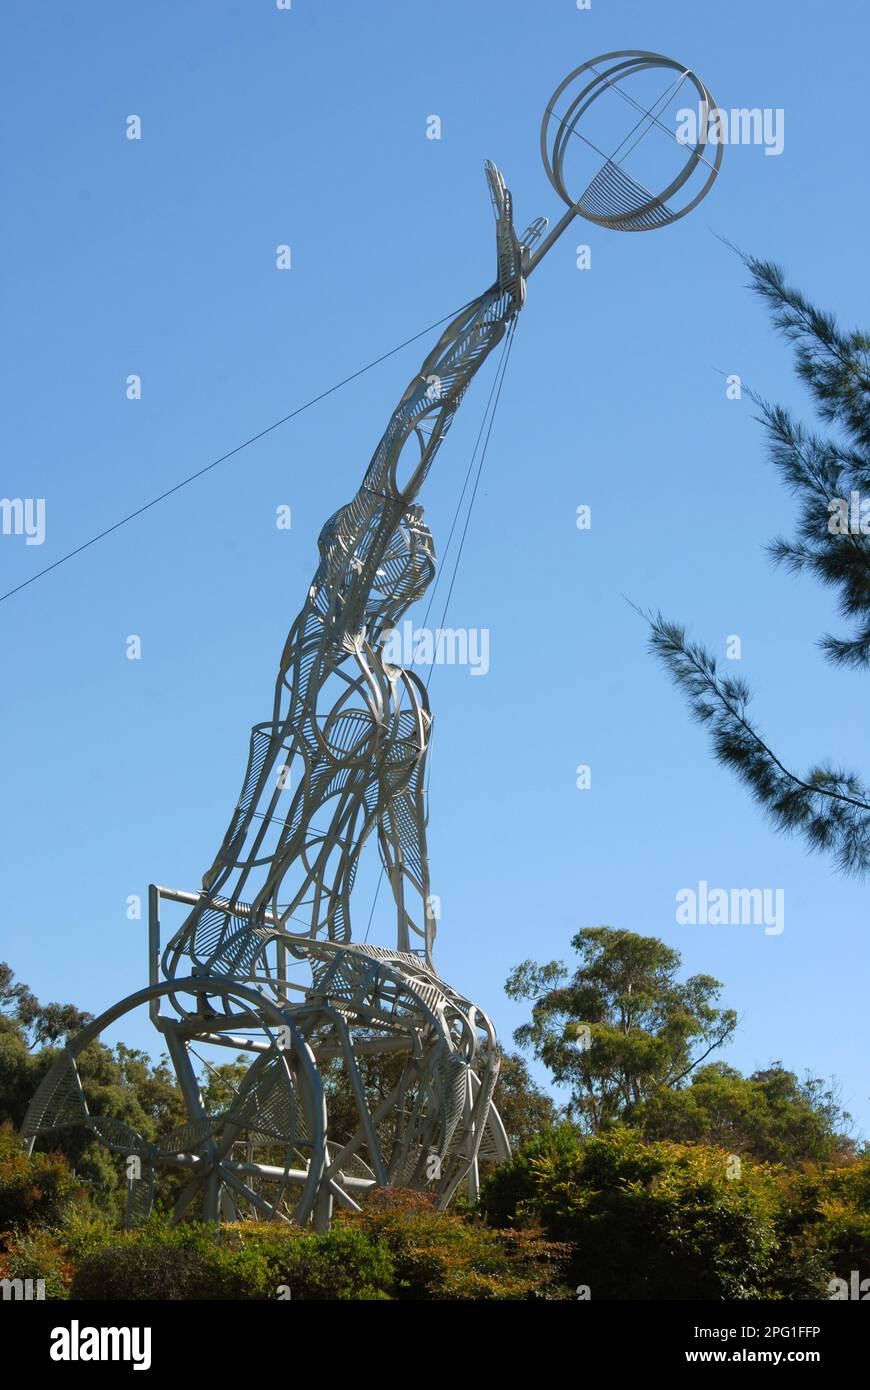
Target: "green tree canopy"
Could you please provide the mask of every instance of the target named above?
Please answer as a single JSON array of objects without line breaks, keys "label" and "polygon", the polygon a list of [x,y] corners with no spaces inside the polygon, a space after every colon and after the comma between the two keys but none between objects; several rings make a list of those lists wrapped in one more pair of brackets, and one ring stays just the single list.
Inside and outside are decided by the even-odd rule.
[{"label": "green tree canopy", "polygon": [[719,1146],[733,1153],[748,1154],[759,1161],[797,1166],[810,1162],[823,1163],[850,1158],[855,1152],[855,1142],[847,1133],[852,1118],[841,1108],[835,1088],[812,1076],[802,1081],[778,1062],[747,1077],[719,1060],[698,1069],[691,1078],[691,1084],[679,1089],[658,1089],[630,1111],[629,1122],[651,1141],[700,1142]]},{"label": "green tree canopy", "polygon": [[704,1058],[730,1038],[736,1025],[736,1014],[714,1006],[722,986],[710,976],[696,975],[681,983],[677,977],[681,962],[680,954],[659,939],[609,927],[583,928],[571,940],[581,962],[571,976],[562,961],[541,965],[529,960],[516,967],[505,984],[510,998],[533,1000],[531,1021],[515,1031],[515,1041],[544,1063],[558,1084],[571,1087],[569,1112],[584,1129],[597,1133],[620,1119],[659,1088],[677,1086]]}]

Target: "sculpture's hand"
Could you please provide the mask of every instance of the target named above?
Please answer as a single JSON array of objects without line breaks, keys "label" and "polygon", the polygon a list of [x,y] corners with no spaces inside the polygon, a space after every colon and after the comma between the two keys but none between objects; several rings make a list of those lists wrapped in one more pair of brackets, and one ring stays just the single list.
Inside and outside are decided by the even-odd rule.
[{"label": "sculpture's hand", "polygon": [[524,296],[524,284],[521,271],[522,267],[521,249],[513,224],[512,197],[499,170],[491,161],[486,161],[486,173],[496,217],[497,256],[497,282],[500,290],[516,298],[521,305]]}]

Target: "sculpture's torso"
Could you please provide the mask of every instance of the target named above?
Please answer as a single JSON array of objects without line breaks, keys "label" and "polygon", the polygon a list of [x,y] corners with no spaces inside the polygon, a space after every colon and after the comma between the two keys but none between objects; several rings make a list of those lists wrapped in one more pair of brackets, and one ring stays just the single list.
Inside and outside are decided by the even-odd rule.
[{"label": "sculpture's torso", "polygon": [[[357,495],[326,522],[319,540],[320,561],[303,608],[290,629],[281,660],[270,719],[254,727],[242,791],[219,852],[203,879],[204,895],[170,945],[167,960],[191,957],[198,969],[249,968],[257,958],[256,926],[280,929],[292,950],[293,937],[323,937],[340,944],[351,941],[350,898],[362,848],[374,829],[397,911],[397,950],[410,952],[413,942],[429,964],[434,933],[425,832],[424,774],[431,720],[425,688],[418,677],[385,661],[383,642],[402,614],[424,593],[434,574],[434,548],[415,500],[470,381],[522,305],[521,251],[511,225],[509,195],[491,175],[499,232],[499,281],[455,317],[404,393],[375,452]],[[251,906],[242,919],[234,910],[241,903]]]}]

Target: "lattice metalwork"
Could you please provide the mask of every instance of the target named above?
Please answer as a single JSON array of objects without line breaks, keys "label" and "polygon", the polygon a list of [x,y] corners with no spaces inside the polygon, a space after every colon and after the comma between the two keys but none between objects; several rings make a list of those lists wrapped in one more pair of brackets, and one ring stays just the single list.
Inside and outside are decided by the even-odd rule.
[{"label": "lattice metalwork", "polygon": [[[511,194],[493,163],[485,166],[496,222],[496,279],[446,327],[399,399],[354,496],[327,520],[319,537],[319,563],[283,649],[269,715],[253,727],[241,790],[221,844],[196,894],[152,886],[150,897],[151,984],[90,1024],[59,1056],[32,1102],[23,1130],[31,1139],[72,1123],[85,1126],[128,1163],[128,1222],[148,1214],[161,1167],[181,1169],[188,1177],[174,1208],[178,1219],[198,1200],[207,1218],[250,1216],[327,1224],[335,1200],[351,1208],[375,1185],[426,1188],[445,1207],[463,1181],[476,1192],[479,1163],[503,1160],[510,1151],[493,1099],[499,1068],[499,1048],[488,1016],[435,973],[424,786],[432,724],[427,689],[418,675],[387,660],[387,637],[409,608],[424,594],[435,573],[434,544],[417,499],[471,381],[518,319],[531,271],[578,215],[618,231],[651,230],[680,217],[708,191],[722,155],[706,160],[706,132],[658,195],[624,167],[619,147],[609,152],[576,201],[565,187],[565,155],[592,106],[606,92],[633,102],[621,85],[634,74],[660,68],[694,84],[708,112],[712,98],[693,73],[661,55],[621,52],[585,63],[559,85],[545,112],[541,137],[546,173],[569,209],[547,237],[547,219],[538,216],[520,237],[514,231]],[[189,1118],[166,1136],[148,1139],[120,1119],[92,1114],[80,1061],[89,1041],[140,1005],[147,1005],[175,1066]],[[361,854],[368,841],[376,847],[390,892],[395,947],[360,944],[352,915],[352,892]],[[213,1115],[204,1106],[191,1055],[201,1046],[229,1048],[251,1056],[250,1068],[232,1101]],[[346,1135],[332,1132],[325,1099],[322,1070],[337,1063],[345,1070],[356,1104],[356,1128]],[[164,899],[188,905],[188,914],[160,954],[160,905]],[[372,1056],[390,1073],[387,1093],[373,1095],[361,1063]],[[713,172],[681,209],[670,202],[705,167]],[[641,114],[650,129],[660,122],[656,105]]]}]

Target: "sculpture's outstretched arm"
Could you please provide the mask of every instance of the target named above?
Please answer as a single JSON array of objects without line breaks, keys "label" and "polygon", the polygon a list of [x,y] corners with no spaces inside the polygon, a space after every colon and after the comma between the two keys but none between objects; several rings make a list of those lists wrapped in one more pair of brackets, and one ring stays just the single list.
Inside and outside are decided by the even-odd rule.
[{"label": "sculpture's outstretched arm", "polygon": [[[306,601],[287,638],[276,684],[272,720],[255,728],[245,785],[220,850],[202,880],[205,893],[226,900],[226,926],[218,929],[220,940],[231,928],[232,902],[250,893],[253,917],[270,904],[273,916],[279,915],[278,896],[292,864],[312,864],[300,892],[312,881],[311,930],[345,938],[349,931],[346,904],[361,843],[374,823],[397,903],[400,941],[407,947],[412,932],[425,938],[427,959],[431,946],[422,779],[429,724],[424,695],[412,700],[415,715],[397,709],[393,681],[379,655],[383,631],[426,589],[434,569],[431,538],[414,501],[469,384],[524,303],[524,253],[513,228],[511,197],[496,167],[488,163],[487,176],[496,216],[497,272],[494,283],[454,317],[406,389],[371,460],[357,495],[325,524],[319,540],[320,562]],[[359,706],[349,713],[370,730],[349,751],[339,747],[343,702],[333,711],[329,680],[346,665],[358,687]],[[342,864],[328,887],[321,858],[356,819],[363,803],[369,808],[342,853]],[[338,786],[342,793],[326,840],[310,831]],[[279,810],[287,768],[297,795],[289,813]]]},{"label": "sculpture's outstretched arm", "polygon": [[[511,197],[497,168],[488,162],[487,176],[496,216],[497,276],[493,284],[455,315],[404,392],[373,455],[357,495],[326,522],[320,537],[321,562],[313,583],[310,600],[321,624],[323,644],[337,645],[364,627],[372,634],[383,624],[387,608],[395,608],[396,592],[385,594],[384,561],[411,509],[472,378],[503,337],[508,324],[515,318],[524,301],[524,267],[527,257],[513,227]],[[420,595],[419,587],[408,602]]]},{"label": "sculpture's outstretched arm", "polygon": [[[498,169],[488,161],[486,171],[496,219],[497,271],[496,282],[463,309],[450,323],[406,389],[375,452],[362,487],[401,502],[405,506],[414,501],[471,379],[503,336],[507,324],[516,316],[524,302],[523,256],[513,225],[511,196]],[[404,482],[398,472],[399,458],[407,442],[416,433],[421,455]]]}]

